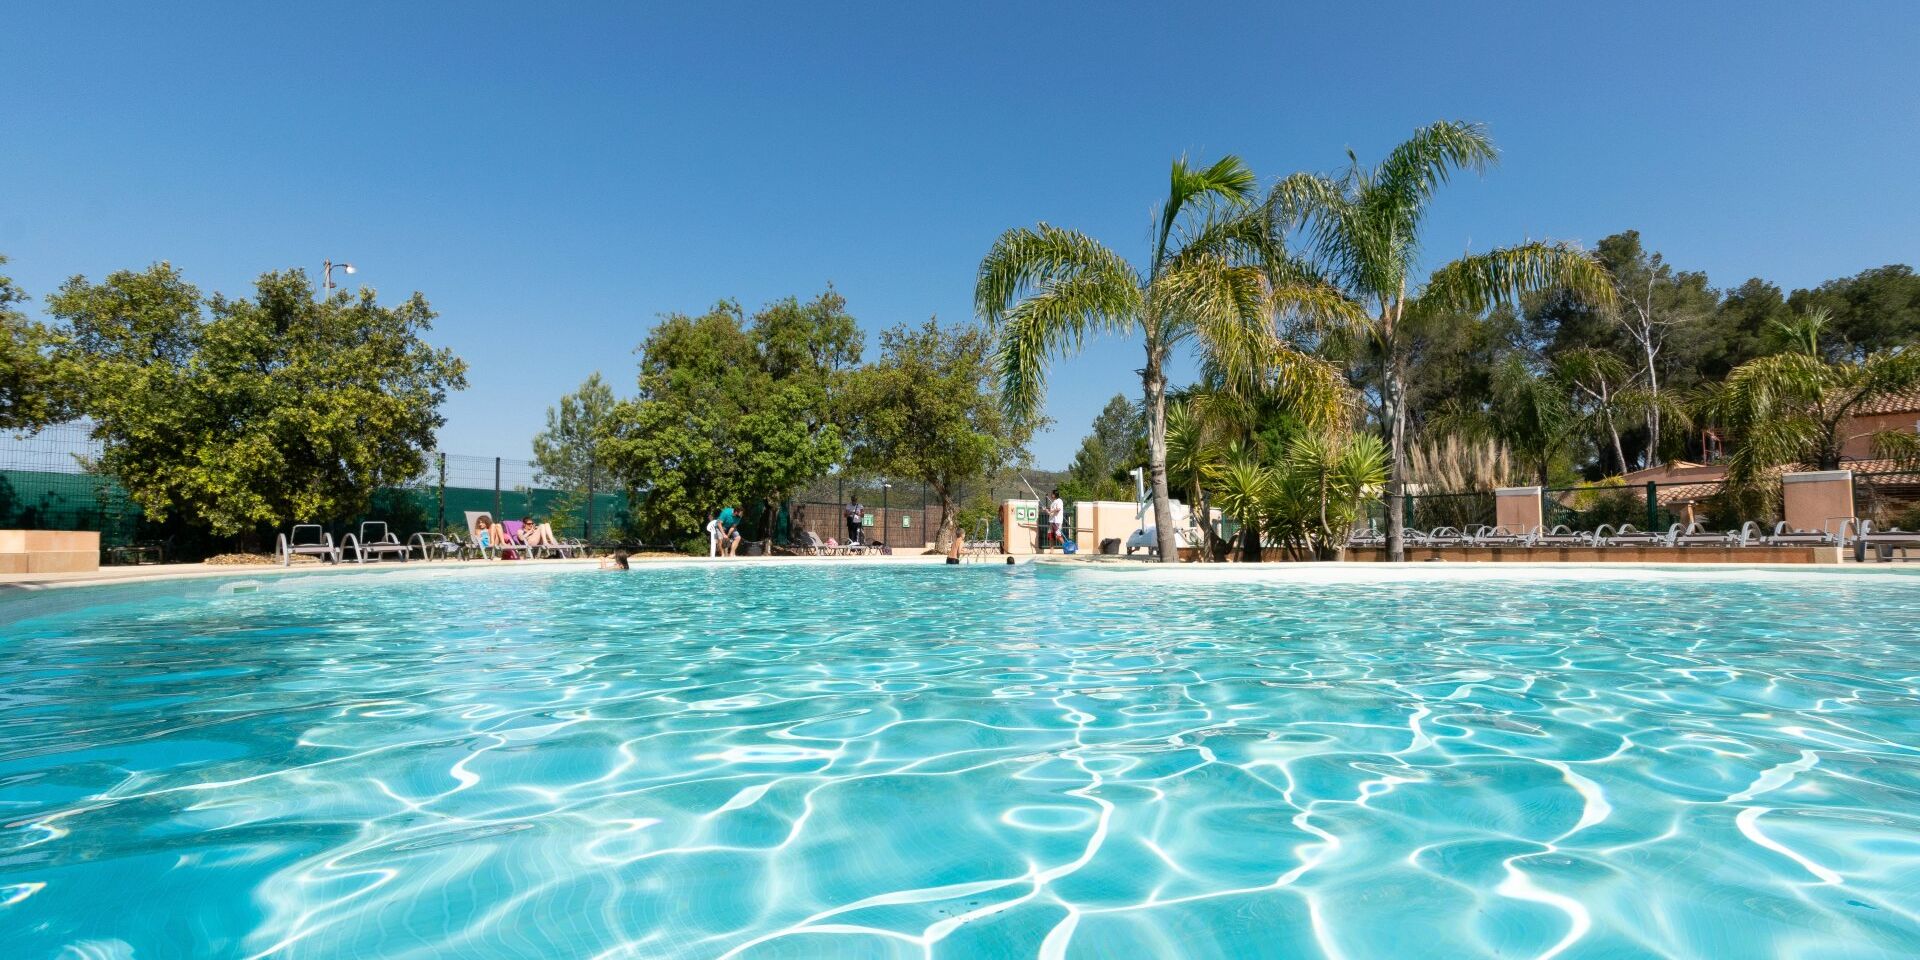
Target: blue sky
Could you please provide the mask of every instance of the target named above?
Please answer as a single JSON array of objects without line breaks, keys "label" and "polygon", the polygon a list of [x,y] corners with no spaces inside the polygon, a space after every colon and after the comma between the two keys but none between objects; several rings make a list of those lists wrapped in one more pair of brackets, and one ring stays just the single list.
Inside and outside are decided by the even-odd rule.
[{"label": "blue sky", "polygon": [[[325,4],[18,4],[0,37],[0,248],[15,279],[40,296],[66,277],[171,260],[205,289],[241,294],[262,270],[348,259],[387,298],[422,289],[442,314],[432,337],[470,361],[472,388],[450,401],[441,446],[455,453],[523,457],[547,407],[595,369],[630,394],[636,346],[660,312],[697,311],[725,296],[752,306],[834,283],[868,331],[929,316],[968,321],[974,267],[999,231],[1041,219],[1086,230],[1137,258],[1171,158],[1239,153],[1267,180],[1297,169],[1336,170],[1349,147],[1370,161],[1420,125],[1445,117],[1487,122],[1504,156],[1492,173],[1448,188],[1429,223],[1431,258],[1531,237],[1592,241],[1624,228],[1723,287],[1757,274],[1793,288],[1890,262],[1920,263],[1920,12],[1910,2],[1689,4],[1369,3],[1215,5],[1013,4],[558,5],[334,3]],[[1048,406],[1059,426],[1034,445],[1040,467],[1064,466],[1096,410],[1115,392],[1137,393],[1138,346],[1116,340],[1056,366]]]}]

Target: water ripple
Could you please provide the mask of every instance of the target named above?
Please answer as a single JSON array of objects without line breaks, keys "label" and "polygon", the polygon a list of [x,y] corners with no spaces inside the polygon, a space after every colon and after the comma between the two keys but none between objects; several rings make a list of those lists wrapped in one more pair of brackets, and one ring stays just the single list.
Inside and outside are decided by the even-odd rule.
[{"label": "water ripple", "polygon": [[8,957],[1270,957],[1913,957],[1920,949],[1920,596],[1909,577],[1674,574],[1666,584],[1615,572],[1478,581],[1454,570],[1399,582],[1347,574],[1297,583],[1274,571],[1180,574],[1034,569],[715,566],[602,573],[299,578],[244,591],[183,587],[91,592],[95,605],[11,612],[0,659],[0,943]]}]

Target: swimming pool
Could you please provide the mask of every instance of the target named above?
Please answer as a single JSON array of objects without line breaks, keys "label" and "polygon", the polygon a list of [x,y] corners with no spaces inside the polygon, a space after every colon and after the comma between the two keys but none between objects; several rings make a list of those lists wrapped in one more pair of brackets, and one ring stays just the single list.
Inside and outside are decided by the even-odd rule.
[{"label": "swimming pool", "polygon": [[251,585],[200,583],[60,591],[0,605],[0,955],[382,957],[1567,957],[1915,957],[1920,944],[1920,580],[1889,574],[1589,570],[1094,570],[746,564],[671,568],[297,576]]}]

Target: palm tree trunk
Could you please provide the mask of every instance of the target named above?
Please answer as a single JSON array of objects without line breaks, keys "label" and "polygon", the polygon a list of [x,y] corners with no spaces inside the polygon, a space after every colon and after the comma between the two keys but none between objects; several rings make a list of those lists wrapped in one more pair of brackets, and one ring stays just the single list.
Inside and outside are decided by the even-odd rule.
[{"label": "palm tree trunk", "polygon": [[1389,358],[1383,391],[1383,405],[1389,428],[1389,468],[1387,490],[1387,558],[1391,563],[1405,560],[1404,544],[1406,465],[1405,446],[1406,416],[1401,359],[1397,355]]},{"label": "palm tree trunk", "polygon": [[1149,469],[1153,500],[1153,511],[1160,562],[1173,563],[1179,560],[1177,536],[1173,526],[1167,475],[1166,409],[1165,382],[1160,352],[1149,345],[1147,364],[1142,373],[1149,425]]},{"label": "palm tree trunk", "polygon": [[1198,562],[1206,563],[1214,561],[1217,549],[1224,556],[1225,545],[1220,540],[1211,522],[1211,512],[1210,503],[1204,487],[1196,480],[1192,487],[1192,502],[1196,507],[1203,535],[1203,541],[1197,555]]}]

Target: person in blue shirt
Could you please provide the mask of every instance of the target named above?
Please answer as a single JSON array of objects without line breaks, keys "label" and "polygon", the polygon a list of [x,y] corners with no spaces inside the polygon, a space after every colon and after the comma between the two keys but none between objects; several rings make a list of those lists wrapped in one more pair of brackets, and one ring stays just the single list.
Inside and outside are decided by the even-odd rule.
[{"label": "person in blue shirt", "polygon": [[738,519],[734,507],[728,506],[722,509],[718,518],[721,556],[735,556],[742,537],[738,529]]}]

